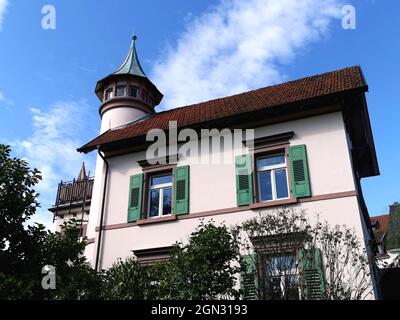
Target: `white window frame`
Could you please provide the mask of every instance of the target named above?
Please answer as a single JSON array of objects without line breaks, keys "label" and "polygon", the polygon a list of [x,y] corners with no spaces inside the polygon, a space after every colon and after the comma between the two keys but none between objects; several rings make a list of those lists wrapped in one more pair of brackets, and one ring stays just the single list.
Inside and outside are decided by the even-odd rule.
[{"label": "white window frame", "polygon": [[[151,179],[154,178],[170,175],[172,180],[172,173],[168,174],[163,173],[165,174],[162,174],[150,176],[149,180],[148,195],[148,209],[147,218],[156,218],[170,216],[172,215],[172,199],[171,200],[171,213],[163,215],[162,213],[163,211],[163,206],[164,190],[168,188],[171,188],[171,194],[172,192],[172,185],[173,187],[172,181],[169,183],[159,184],[151,186]],[[159,196],[158,215],[156,216],[150,216],[151,200],[151,191],[155,191],[153,190],[159,190]]]},{"label": "white window frame", "polygon": [[[256,171],[257,175],[258,193],[258,197],[260,202],[268,202],[280,200],[290,199],[290,189],[286,156],[285,153],[278,153],[262,156],[256,157]],[[261,184],[260,173],[266,172],[270,171],[271,184],[272,190],[272,200],[261,200]],[[286,176],[287,190],[288,196],[281,198],[277,198],[276,182],[275,177],[275,172],[284,169],[285,169]],[[283,156],[284,160],[284,163],[274,165],[266,166],[259,168],[258,165],[259,160],[272,157],[276,157],[277,156]]]}]

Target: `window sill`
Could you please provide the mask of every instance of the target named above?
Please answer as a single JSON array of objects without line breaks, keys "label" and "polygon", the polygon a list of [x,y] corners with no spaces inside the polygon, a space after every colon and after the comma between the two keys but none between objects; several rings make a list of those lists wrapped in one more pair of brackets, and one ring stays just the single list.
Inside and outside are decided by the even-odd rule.
[{"label": "window sill", "polygon": [[170,216],[154,218],[150,218],[142,219],[136,222],[136,223],[138,226],[150,224],[156,223],[160,223],[164,222],[173,221],[177,220],[177,219],[176,215],[170,215]]},{"label": "window sill", "polygon": [[298,203],[297,198],[288,198],[290,199],[278,200],[267,202],[263,202],[255,203],[250,205],[250,209],[256,209],[270,207],[280,206],[285,205]]}]

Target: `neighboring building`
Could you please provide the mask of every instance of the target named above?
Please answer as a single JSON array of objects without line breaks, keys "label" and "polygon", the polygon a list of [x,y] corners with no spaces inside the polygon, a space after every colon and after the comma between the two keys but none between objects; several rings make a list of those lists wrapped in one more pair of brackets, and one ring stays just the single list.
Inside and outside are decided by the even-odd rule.
[{"label": "neighboring building", "polygon": [[396,202],[389,206],[389,214],[375,217],[371,217],[371,224],[378,247],[378,252],[376,256],[379,268],[400,267],[400,204]]},{"label": "neighboring building", "polygon": [[371,225],[376,242],[378,249],[378,254],[382,254],[386,252],[385,243],[385,239],[386,237],[389,224],[389,214],[385,215],[370,217]]},{"label": "neighboring building", "polygon": [[85,164],[83,163],[77,178],[72,180],[73,181],[65,182],[61,181],[58,186],[57,194],[55,203],[51,208],[47,209],[55,215],[53,220],[56,224],[56,231],[61,231],[61,226],[66,222],[73,218],[81,222],[80,225],[80,237],[85,237],[89,218],[89,212],[92,196],[94,177],[90,177],[86,172]]},{"label": "neighboring building", "polygon": [[[261,211],[265,212],[286,206],[306,210],[312,220],[318,212],[320,219],[332,224],[345,224],[352,227],[365,244],[368,255],[372,260],[373,234],[360,183],[361,179],[379,174],[365,95],[368,89],[360,67],[352,67],[235,95],[161,112],[154,111],[163,96],[144,73],[137,56],[134,37],[127,58],[117,70],[97,83],[96,93],[101,102],[100,108],[101,124],[100,135],[77,150],[86,153],[96,150],[98,154],[87,235],[89,239],[85,254],[96,269],[108,268],[119,258],[123,259],[134,254],[145,263],[167,259],[169,247],[178,241],[185,241],[202,220],[212,218],[216,223],[236,224],[255,216]],[[182,144],[177,145],[171,132],[170,157],[167,164],[152,164],[152,159],[146,158],[146,151],[153,142],[146,141],[146,134],[152,129],[168,130],[172,121],[176,121],[178,131],[186,137],[189,129],[237,129],[254,128],[254,143],[240,139],[240,144],[211,151],[214,157],[234,156],[232,163],[198,163],[196,154],[184,154],[176,151]],[[297,260],[297,251],[287,251]],[[374,288],[374,276],[370,283]]]}]

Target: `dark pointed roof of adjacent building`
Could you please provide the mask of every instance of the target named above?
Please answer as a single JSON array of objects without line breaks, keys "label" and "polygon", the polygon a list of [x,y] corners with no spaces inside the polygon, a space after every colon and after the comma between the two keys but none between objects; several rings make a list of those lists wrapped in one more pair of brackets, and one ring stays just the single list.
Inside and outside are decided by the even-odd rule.
[{"label": "dark pointed roof of adjacent building", "polygon": [[85,180],[88,177],[86,172],[85,163],[83,162],[77,179],[79,181]]},{"label": "dark pointed roof of adjacent building", "polygon": [[125,60],[124,61],[112,74],[113,75],[124,74],[122,75],[128,74],[143,77],[147,77],[140,63],[137,53],[136,48],[136,44],[137,36],[133,34],[131,45],[128,53]]}]

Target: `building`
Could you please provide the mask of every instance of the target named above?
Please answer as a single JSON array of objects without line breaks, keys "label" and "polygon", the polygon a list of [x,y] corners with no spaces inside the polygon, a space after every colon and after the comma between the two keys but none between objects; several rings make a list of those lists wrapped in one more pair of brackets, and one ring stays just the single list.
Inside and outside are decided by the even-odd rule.
[{"label": "building", "polygon": [[371,217],[371,224],[372,228],[378,248],[378,254],[376,255],[377,263],[380,269],[387,268],[400,267],[400,204],[396,202],[389,206],[389,214],[379,216]]},{"label": "building", "polygon": [[387,215],[374,216],[370,218],[372,230],[378,247],[378,254],[382,254],[386,252],[385,243],[385,239],[386,237],[389,224],[389,214],[385,214]]},{"label": "building", "polygon": [[56,231],[61,231],[61,226],[66,222],[72,219],[75,219],[80,222],[80,237],[85,237],[89,218],[89,212],[92,196],[94,177],[90,177],[86,172],[85,164],[83,163],[77,178],[67,182],[61,181],[58,186],[55,203],[52,207],[48,209],[54,216],[53,220],[56,224]]},{"label": "building", "polygon": [[[123,259],[134,254],[141,260],[149,263],[165,259],[171,245],[178,241],[185,241],[202,219],[212,219],[217,223],[236,224],[263,212],[286,206],[306,210],[312,216],[317,213],[331,224],[345,224],[354,228],[365,244],[368,255],[372,259],[373,234],[360,183],[360,179],[379,175],[379,171],[365,97],[368,87],[360,67],[351,67],[222,98],[161,112],[154,111],[163,96],[142,70],[137,54],[134,35],[128,56],[117,70],[98,82],[95,91],[101,103],[99,110],[101,121],[100,135],[77,150],[86,153],[94,151],[98,153],[87,235],[89,239],[85,254],[96,269],[108,268],[119,258]],[[234,145],[203,153],[203,143],[200,154],[183,152],[181,147],[188,136],[213,128],[226,136],[239,131]],[[155,143],[146,135],[154,129],[167,133],[167,145],[160,144],[160,154],[168,151],[167,161],[157,162],[157,155],[149,156],[146,151]],[[243,136],[239,129],[253,129],[254,139]],[[214,132],[199,140],[209,147],[209,138],[218,135]],[[209,159],[210,154],[218,159],[225,158],[233,160],[214,163]],[[174,134],[184,137],[176,141]],[[375,280],[372,276],[371,287]]]}]

